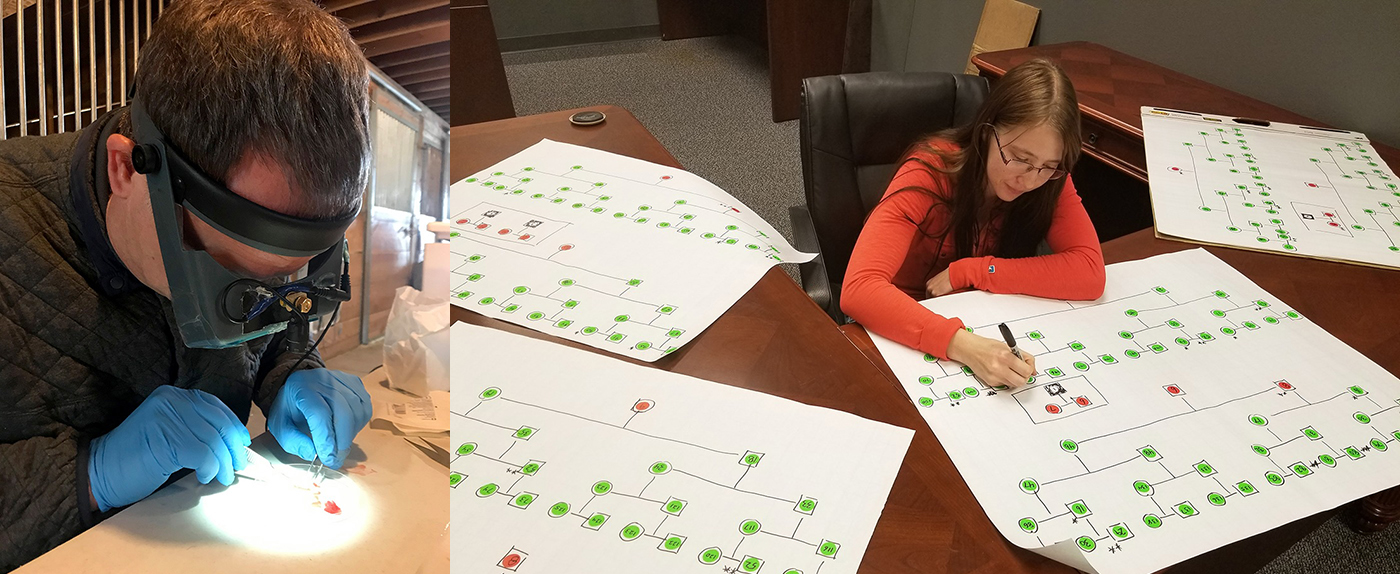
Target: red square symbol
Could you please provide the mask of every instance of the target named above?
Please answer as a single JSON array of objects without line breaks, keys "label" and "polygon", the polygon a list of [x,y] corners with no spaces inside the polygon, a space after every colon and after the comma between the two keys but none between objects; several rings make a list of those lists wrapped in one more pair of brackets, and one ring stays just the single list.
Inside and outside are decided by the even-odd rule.
[{"label": "red square symbol", "polygon": [[524,553],[513,549],[498,562],[498,567],[503,568],[509,571],[516,571],[520,564],[522,563],[526,556]]}]

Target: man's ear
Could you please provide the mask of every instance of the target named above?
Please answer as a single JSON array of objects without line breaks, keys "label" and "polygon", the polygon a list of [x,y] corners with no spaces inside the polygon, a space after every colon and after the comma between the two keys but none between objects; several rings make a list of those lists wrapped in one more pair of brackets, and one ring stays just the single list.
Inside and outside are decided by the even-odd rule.
[{"label": "man's ear", "polygon": [[136,172],[132,163],[132,152],[135,146],[135,142],[129,138],[120,134],[112,134],[108,137],[106,146],[107,156],[107,178],[112,194],[124,198],[129,198],[131,194],[140,189],[138,178],[145,178]]}]

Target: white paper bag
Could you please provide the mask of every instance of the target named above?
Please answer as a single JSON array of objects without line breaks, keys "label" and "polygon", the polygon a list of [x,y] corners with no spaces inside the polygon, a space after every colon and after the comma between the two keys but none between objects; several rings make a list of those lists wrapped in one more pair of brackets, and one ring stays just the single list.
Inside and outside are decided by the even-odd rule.
[{"label": "white paper bag", "polygon": [[384,347],[384,363],[390,386],[424,397],[432,390],[448,391],[449,339],[449,308],[447,299],[421,292],[408,285],[397,289],[385,330]]}]

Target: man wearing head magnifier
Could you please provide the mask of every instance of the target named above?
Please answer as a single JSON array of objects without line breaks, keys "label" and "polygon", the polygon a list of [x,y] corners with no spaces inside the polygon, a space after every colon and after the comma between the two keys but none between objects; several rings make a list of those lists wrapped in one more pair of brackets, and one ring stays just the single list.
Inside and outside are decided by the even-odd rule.
[{"label": "man wearing head magnifier", "polygon": [[79,133],[0,141],[0,349],[0,493],[1,518],[0,572],[18,566],[84,530],[109,511],[146,498],[182,469],[193,469],[199,481],[229,483],[247,463],[247,418],[254,403],[266,413],[269,432],[288,453],[339,468],[371,414],[370,400],[359,377],[325,369],[311,337],[312,325],[328,326],[350,294],[345,231],[358,214],[368,166],[368,75],[362,54],[341,23],[306,0],[179,0],[162,13],[140,55],[130,106],[108,112]]}]

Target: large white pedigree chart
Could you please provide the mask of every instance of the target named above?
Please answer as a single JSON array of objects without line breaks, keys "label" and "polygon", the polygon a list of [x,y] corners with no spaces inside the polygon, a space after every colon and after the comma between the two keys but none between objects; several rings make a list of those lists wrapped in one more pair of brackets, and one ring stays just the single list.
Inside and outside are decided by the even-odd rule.
[{"label": "large white pedigree chart", "polygon": [[959,317],[978,334],[999,339],[997,324],[1004,321],[1016,336],[1018,347],[1035,355],[1038,373],[1031,384],[1009,392],[987,388],[955,362],[940,361],[875,335],[873,339],[996,527],[1009,541],[1086,571],[1147,574],[1213,549],[1400,483],[1400,408],[1400,380],[1333,337],[1202,248],[1109,266],[1107,288],[1100,300],[1080,303],[974,292],[924,301],[925,306],[943,315]]},{"label": "large white pedigree chart", "polygon": [[764,394],[627,363],[597,354],[460,322],[453,327],[451,506],[454,573],[777,574],[855,574],[914,431]]},{"label": "large white pedigree chart", "polygon": [[641,360],[653,361],[683,346],[708,327],[778,262],[806,262],[815,255],[798,252],[767,222],[720,188],[686,171],[579,146],[545,140],[452,186],[452,303],[481,314]]},{"label": "large white pedigree chart", "polygon": [[1156,233],[1191,241],[1400,269],[1400,182],[1362,133],[1272,122],[1266,127],[1236,122],[1234,118],[1144,107],[1141,112]]}]

